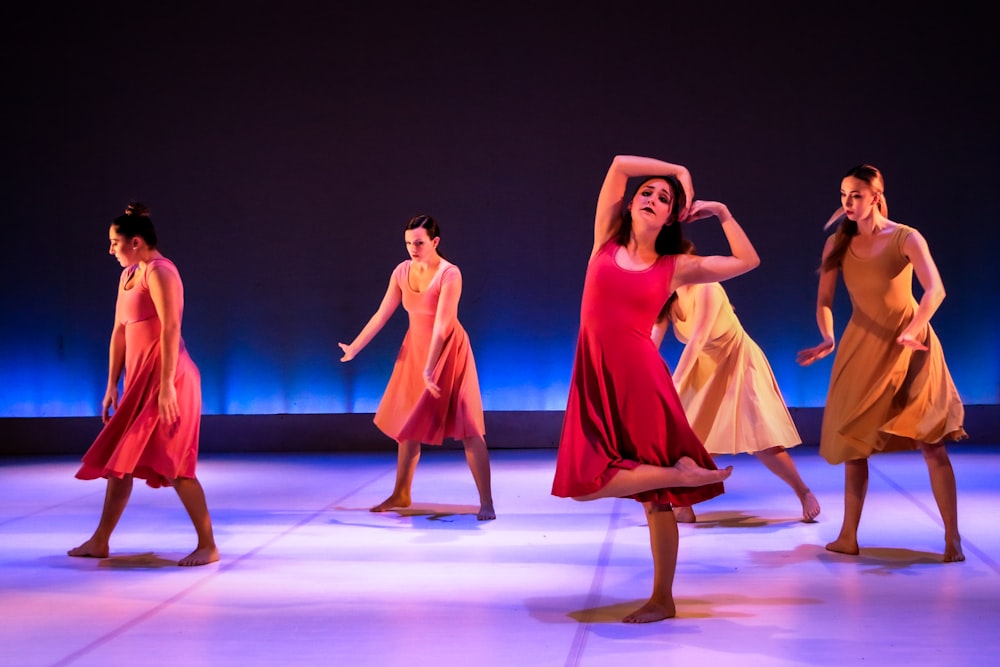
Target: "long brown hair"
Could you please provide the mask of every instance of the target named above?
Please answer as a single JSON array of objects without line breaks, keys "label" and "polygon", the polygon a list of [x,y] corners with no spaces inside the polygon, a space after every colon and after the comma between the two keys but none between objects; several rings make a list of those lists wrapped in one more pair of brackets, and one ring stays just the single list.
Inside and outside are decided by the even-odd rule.
[{"label": "long brown hair", "polygon": [[[834,245],[829,255],[823,260],[820,271],[826,271],[839,268],[847,251],[851,239],[858,234],[857,222],[849,219],[841,212],[841,221],[834,237]],[[888,216],[888,209],[884,194],[884,181],[881,173],[875,166],[868,164],[861,164],[851,168],[844,176],[842,180],[851,177],[864,181],[869,186],[880,195],[879,200],[876,206],[883,216]]]}]

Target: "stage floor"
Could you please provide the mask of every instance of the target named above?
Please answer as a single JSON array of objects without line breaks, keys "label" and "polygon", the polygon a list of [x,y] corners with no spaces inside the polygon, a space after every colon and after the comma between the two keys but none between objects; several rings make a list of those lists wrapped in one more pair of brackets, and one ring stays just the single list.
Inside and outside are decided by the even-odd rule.
[{"label": "stage floor", "polygon": [[387,496],[394,478],[394,453],[310,455],[217,455],[204,457],[198,472],[208,495],[222,561],[208,566],[182,569],[175,562],[194,547],[194,532],[173,490],[153,490],[137,483],[106,560],[70,558],[64,552],[88,538],[97,521],[105,482],[75,480],[73,458],[0,459],[0,664],[12,667],[71,665],[185,665],[488,666],[759,665],[949,665],[992,665],[1000,648],[1000,534],[996,517],[1000,491],[1000,446],[952,446],[966,562],[942,565],[943,532],[919,452],[873,457],[869,493],[861,528],[861,556],[849,557],[825,551],[823,545],[836,536],[842,515],[843,467],[826,465],[811,447],[791,451],[801,473],[824,507],[817,523],[801,523],[799,503],[790,489],[749,456],[719,458],[736,466],[724,496],[698,506],[700,523],[682,526],[675,594],[678,618],[645,625],[622,624],[620,618],[646,600],[651,588],[651,560],[642,506],[622,499],[581,503],[549,496],[555,450],[498,450],[491,452],[498,521],[476,522],[476,493],[461,451],[423,449],[410,510],[373,514],[366,509]]}]

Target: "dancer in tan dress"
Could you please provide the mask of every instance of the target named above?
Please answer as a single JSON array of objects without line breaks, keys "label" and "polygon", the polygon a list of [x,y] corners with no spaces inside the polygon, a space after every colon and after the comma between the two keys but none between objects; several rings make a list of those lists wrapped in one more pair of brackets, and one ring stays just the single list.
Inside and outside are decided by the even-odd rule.
[{"label": "dancer in tan dress", "polygon": [[[801,444],[801,439],[780,392],[773,372],[762,350],[743,328],[722,285],[717,283],[682,285],[668,300],[654,326],[652,338],[659,347],[668,328],[672,323],[675,335],[685,346],[673,374],[673,380],[692,428],[711,455],[749,453],[758,458],[766,467],[794,490],[801,503],[803,520],[812,522],[820,512],[819,502],[801,477],[787,449]],[[674,511],[677,521],[690,523],[697,521],[692,507],[675,506]],[[694,253],[694,246],[688,242],[688,252]]]},{"label": "dancer in tan dress", "polygon": [[[831,464],[845,463],[845,512],[840,534],[826,549],[855,556],[859,551],[857,533],[868,484],[868,457],[874,453],[921,449],[929,470],[931,485],[945,528],[944,562],[964,561],[958,524],[955,474],[943,442],[967,437],[963,427],[964,409],[945,362],[941,345],[929,322],[946,293],[925,239],[916,229],[888,220],[882,174],[872,165],[860,165],[849,170],[841,184],[841,207],[828,224],[842,221],[836,233],[828,238],[823,252],[817,303],[817,322],[824,341],[797,354],[799,363],[806,366],[832,353],[835,347],[832,307],[838,272],[842,272],[854,308],[834,361],[822,427],[820,453]],[[911,291],[914,272],[924,292],[918,304]]]}]

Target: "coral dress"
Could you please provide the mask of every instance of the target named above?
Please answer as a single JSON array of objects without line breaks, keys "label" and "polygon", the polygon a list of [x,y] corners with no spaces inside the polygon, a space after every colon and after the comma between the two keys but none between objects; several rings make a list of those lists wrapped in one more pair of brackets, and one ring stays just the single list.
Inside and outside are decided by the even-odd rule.
[{"label": "coral dress", "polygon": [[457,266],[442,259],[436,274],[424,292],[414,291],[409,282],[410,260],[405,260],[397,266],[392,275],[402,293],[402,303],[409,316],[409,325],[384,394],[374,418],[375,425],[388,436],[398,441],[411,440],[439,446],[446,437],[460,440],[485,434],[484,416],[477,372],[468,336],[456,318],[446,336],[442,351],[433,374],[433,379],[441,391],[439,398],[433,397],[425,387],[423,373],[430,348],[433,328],[439,300],[444,286],[453,283],[461,290],[461,274]]},{"label": "coral dress", "polygon": [[201,394],[200,375],[181,339],[174,381],[180,417],[178,423],[168,426],[160,423],[158,401],[161,375],[160,324],[145,276],[153,269],[173,272],[180,281],[175,265],[163,257],[150,261],[137,284],[126,289],[126,283],[133,267],[124,270],[120,281],[116,311],[125,332],[125,372],[124,385],[117,409],[84,456],[82,465],[75,477],[81,479],[96,479],[113,475],[120,478],[128,474],[146,481],[150,487],[170,486],[170,480],[180,477],[194,478],[198,452],[201,414]]},{"label": "coral dress", "polygon": [[[614,259],[619,246],[613,239],[600,249],[588,266],[582,298],[581,323],[572,379],[559,445],[552,494],[562,497],[574,497],[597,492],[621,469],[634,469],[640,464],[670,466],[683,456],[689,456],[704,468],[717,468],[689,425],[667,367],[649,334],[666,298],[677,257],[662,256],[647,270],[633,271],[620,268]],[[639,501],[689,506],[724,493],[722,482],[694,488],[658,489],[631,496]]]},{"label": "coral dress", "polygon": [[927,326],[921,342],[928,347],[928,351],[914,351],[895,342],[911,320],[917,307],[912,291],[913,266],[903,253],[903,243],[913,229],[900,224],[880,254],[861,259],[848,248],[842,267],[844,279],[854,310],[841,338],[834,362],[822,427],[820,453],[830,464],[865,458],[873,453],[917,449],[919,441],[931,443],[964,438],[964,408],[946,365],[941,345],[931,326]]},{"label": "coral dress", "polygon": [[[692,428],[702,441],[707,451],[713,454],[753,453],[776,446],[791,447],[801,443],[801,439],[779,390],[773,371],[759,346],[746,333],[735,313],[723,287],[718,283],[693,286],[694,290],[714,290],[723,301],[714,323],[710,324],[709,338],[703,346],[690,371],[676,387]],[[693,334],[693,313],[683,312],[680,317],[674,316],[675,310],[671,313],[675,336],[686,345]]]}]

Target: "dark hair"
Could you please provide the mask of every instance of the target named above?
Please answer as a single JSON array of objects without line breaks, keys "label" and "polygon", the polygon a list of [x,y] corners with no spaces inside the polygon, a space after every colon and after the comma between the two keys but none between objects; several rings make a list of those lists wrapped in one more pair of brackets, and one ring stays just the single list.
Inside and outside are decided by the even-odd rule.
[{"label": "dark hair", "polygon": [[117,233],[129,239],[138,236],[142,238],[150,249],[155,249],[157,244],[157,235],[150,217],[150,212],[147,206],[137,201],[132,201],[127,205],[125,213],[115,218],[112,223]]},{"label": "dark hair", "polygon": [[[666,182],[673,193],[671,209],[667,221],[659,232],[655,241],[655,250],[659,256],[680,254],[684,252],[685,242],[681,226],[678,222],[680,212],[687,204],[685,191],[679,180],[674,176],[665,176],[653,175],[641,178],[639,185],[628,200],[632,200],[637,192],[647,183],[653,180],[662,180]],[[631,214],[627,207],[623,207],[622,218],[616,237],[616,242],[623,246],[628,244],[631,238],[632,224]]]},{"label": "dark hair", "polygon": [[[660,322],[666,319],[673,304],[678,299],[678,295],[675,290],[668,298],[657,317],[655,322]],[[683,238],[682,243],[682,254],[696,254],[696,249],[695,244],[689,240]]]},{"label": "dark hair", "polygon": [[[857,222],[843,216],[834,238],[834,244],[830,254],[822,261],[821,272],[841,267],[851,239],[858,234]],[[883,216],[888,216],[888,209],[884,194],[884,182],[881,172],[871,164],[860,164],[850,168],[841,180],[852,177],[863,181],[880,195],[877,207]]]},{"label": "dark hair", "polygon": [[[438,223],[432,216],[426,215],[417,215],[410,219],[407,224],[405,230],[407,231],[420,228],[425,229],[430,239],[440,238],[440,231]],[[445,258],[438,247],[437,254],[443,258]]]}]

